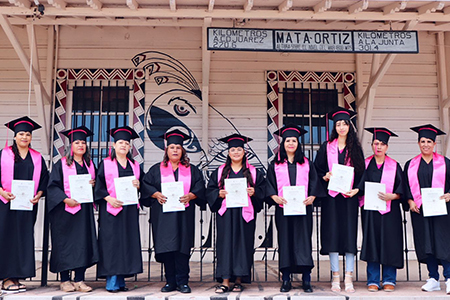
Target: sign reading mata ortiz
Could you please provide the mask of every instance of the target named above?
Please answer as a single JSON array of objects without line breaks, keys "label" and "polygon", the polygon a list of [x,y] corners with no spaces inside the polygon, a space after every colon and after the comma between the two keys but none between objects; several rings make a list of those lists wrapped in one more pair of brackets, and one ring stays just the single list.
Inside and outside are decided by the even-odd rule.
[{"label": "sign reading mata ortiz", "polygon": [[227,28],[208,28],[208,50],[262,51],[283,52],[331,52],[354,53],[418,53],[418,37],[416,31],[329,31],[295,30],[257,29]]}]

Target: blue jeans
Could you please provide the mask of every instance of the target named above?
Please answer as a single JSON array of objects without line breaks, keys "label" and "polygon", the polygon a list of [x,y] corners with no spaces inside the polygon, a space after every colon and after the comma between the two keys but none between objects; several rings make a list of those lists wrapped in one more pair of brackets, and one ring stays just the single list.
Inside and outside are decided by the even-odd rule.
[{"label": "blue jeans", "polygon": [[[329,254],[331,271],[334,272],[339,272],[339,253],[337,252],[330,252]],[[345,253],[345,262],[346,272],[353,272],[354,270],[354,263],[355,255],[352,253]]]},{"label": "blue jeans", "polygon": [[[379,288],[380,278],[380,263],[374,262],[367,262],[367,285],[377,285]],[[389,284],[395,286],[396,282],[396,279],[397,271],[395,267],[386,265],[382,265],[382,277],[383,285]]]},{"label": "blue jeans", "polygon": [[[437,281],[439,280],[438,265],[439,263],[435,256],[428,256],[426,261],[427,267],[429,273],[429,277],[432,278],[436,279]],[[446,280],[450,278],[450,261],[440,260],[441,263],[443,267],[443,275],[445,279]]]},{"label": "blue jeans", "polygon": [[124,276],[120,275],[115,275],[111,276],[106,276],[106,290],[111,291],[118,290],[121,288],[125,287],[125,283]]}]

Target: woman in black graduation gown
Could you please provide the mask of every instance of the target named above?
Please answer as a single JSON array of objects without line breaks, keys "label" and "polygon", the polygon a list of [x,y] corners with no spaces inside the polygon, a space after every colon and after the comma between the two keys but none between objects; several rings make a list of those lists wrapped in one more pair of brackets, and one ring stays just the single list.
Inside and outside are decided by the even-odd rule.
[{"label": "woman in black graduation gown", "polygon": [[[151,196],[152,200],[143,202],[144,206],[151,206],[151,220],[156,261],[164,263],[166,283],[160,292],[167,292],[178,290],[183,293],[191,293],[188,283],[189,275],[189,261],[191,249],[194,245],[195,221],[195,203],[201,207],[205,207],[205,185],[202,174],[197,167],[189,163],[189,159],[183,146],[183,141],[190,138],[178,130],[174,130],[163,135],[167,142],[167,146],[165,150],[163,161],[152,166],[143,178],[143,193]],[[174,182],[182,180],[184,188],[184,194],[179,201],[185,205],[185,211],[165,212],[163,210],[167,197],[162,194],[162,182]]]},{"label": "woman in black graduation gown", "polygon": [[[440,290],[438,267],[440,263],[443,267],[443,274],[446,281],[446,293],[450,294],[450,215],[447,213],[450,212],[450,160],[447,158],[434,152],[436,136],[446,134],[431,124],[421,126],[410,128],[414,131],[418,133],[418,143],[421,153],[406,163],[404,168],[406,185],[405,196],[410,206],[415,248],[418,261],[421,263],[426,263],[429,274],[429,278],[426,283],[422,287],[422,291],[433,291]],[[424,210],[422,202],[421,188],[442,188],[445,194],[440,199],[445,199],[446,203],[447,214],[436,216],[424,216]]]},{"label": "woman in black graduation gown", "polygon": [[[343,194],[332,191],[328,191],[327,197],[321,199],[321,248],[320,253],[323,255],[329,255],[332,274],[333,274],[331,291],[340,292],[339,258],[337,256],[345,254],[346,258],[345,287],[345,292],[354,292],[353,282],[352,278],[354,267],[354,258],[357,252],[358,199],[356,196],[350,198],[349,191]],[[332,164],[338,164],[345,165],[354,167],[353,187],[356,187],[364,170],[364,157],[361,147],[350,119],[356,113],[341,107],[338,107],[327,114],[327,119],[333,119],[334,124],[329,141],[322,144],[317,154],[315,161],[315,166],[319,177],[325,189],[327,189],[331,174]]]},{"label": "woman in black graduation gown", "polygon": [[[254,238],[256,219],[256,214],[262,209],[265,192],[265,185],[264,176],[254,167],[248,163],[244,148],[244,144],[253,139],[237,134],[233,134],[219,140],[228,144],[228,154],[226,162],[211,174],[206,191],[206,198],[212,212],[217,212],[216,219],[217,232],[216,251],[217,264],[216,269],[216,277],[218,281],[222,281],[222,284],[216,287],[216,293],[223,293],[230,290],[230,281],[236,282],[231,290],[239,292],[243,290],[242,282],[251,282],[251,267],[253,263],[254,243]],[[248,207],[226,208],[226,192],[224,182],[225,178],[246,178],[248,185],[247,192],[249,200]]]},{"label": "woman in black graduation gown", "polygon": [[110,134],[114,138],[113,149],[109,157],[105,158],[99,165],[94,194],[94,198],[99,208],[99,231],[98,236],[99,262],[97,268],[99,278],[106,278],[106,290],[112,292],[127,291],[124,278],[143,272],[139,224],[139,208],[138,204],[124,205],[123,199],[117,199],[115,193],[114,178],[134,176],[133,186],[139,189],[140,183],[144,175],[139,165],[131,156],[131,140],[138,137],[137,133],[129,126],[115,128],[110,130]]},{"label": "woman in black graduation gown", "polygon": [[402,216],[400,204],[407,204],[401,200],[404,193],[403,185],[404,187],[403,173],[400,164],[393,159],[386,155],[389,138],[398,136],[386,128],[377,127],[365,129],[373,134],[372,144],[373,155],[369,157],[365,160],[366,169],[360,182],[358,188],[360,197],[364,195],[365,183],[370,182],[383,183],[386,187],[386,193],[378,193],[378,198],[386,202],[386,210],[364,210],[364,198],[360,199],[363,233],[363,239],[360,259],[367,262],[367,280],[368,290],[374,292],[378,291],[380,287],[380,263],[382,266],[382,275],[383,289],[386,291],[393,291],[396,283],[396,279],[397,269],[402,269],[404,264],[403,255],[403,239]]},{"label": "woman in black graduation gown", "polygon": [[[27,117],[23,117],[5,124],[8,128],[14,131],[14,141],[12,146],[6,147],[0,152],[0,175],[1,179],[0,194],[0,236],[0,277],[2,281],[2,291],[6,293],[12,293],[26,290],[25,285],[21,284],[18,280],[35,276],[34,226],[36,219],[39,199],[45,194],[48,181],[48,170],[41,155],[30,147],[32,136],[32,131],[42,127]],[[33,205],[32,211],[22,210],[11,210],[10,206],[15,197],[11,192],[12,180],[33,180],[35,188],[34,198],[29,200]]]},{"label": "woman in black graduation gown", "polygon": [[[279,269],[282,274],[282,285],[280,289],[281,292],[288,292],[292,288],[290,280],[290,274],[295,273],[302,273],[302,287],[305,292],[312,292],[311,283],[311,270],[314,266],[312,255],[312,216],[313,208],[312,204],[317,196],[324,196],[323,188],[320,183],[314,165],[305,157],[300,145],[299,137],[307,132],[296,125],[289,124],[285,126],[274,134],[280,135],[282,139],[279,151],[273,162],[269,166],[267,176],[266,193],[268,197],[266,199],[269,205],[275,205],[275,219],[278,235]],[[283,196],[283,187],[301,185],[305,186],[306,190],[305,200],[303,202],[306,206],[306,215],[284,215],[283,206],[288,202]]]},{"label": "woman in black graduation gown", "polygon": [[[98,250],[93,207],[93,203],[79,203],[77,199],[71,198],[70,192],[69,176],[74,175],[90,174],[92,178],[89,183],[94,187],[95,181],[95,170],[86,141],[87,137],[94,135],[88,128],[82,126],[62,132],[70,141],[69,150],[66,156],[57,162],[52,169],[48,186],[47,207],[50,221],[52,250],[50,261],[50,272],[60,273],[60,290],[67,292],[89,292],[93,289],[84,283],[85,270],[98,262]],[[71,270],[75,273],[74,281],[71,283]]]}]

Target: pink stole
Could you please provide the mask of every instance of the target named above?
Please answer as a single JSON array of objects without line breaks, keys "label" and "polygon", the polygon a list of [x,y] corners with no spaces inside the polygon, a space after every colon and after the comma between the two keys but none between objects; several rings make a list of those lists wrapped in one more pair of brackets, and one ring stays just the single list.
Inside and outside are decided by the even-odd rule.
[{"label": "pink stole", "polygon": [[[422,204],[422,200],[420,186],[418,179],[418,171],[420,163],[422,157],[423,156],[419,155],[411,159],[408,170],[408,175],[409,183],[414,202],[415,202],[419,209]],[[432,187],[435,188],[441,187],[445,190],[446,165],[444,156],[440,155],[436,153],[433,153],[433,158],[432,162],[433,164]]]},{"label": "pink stole", "polygon": [[[114,182],[114,178],[119,178],[119,171],[118,173],[119,164],[116,160],[112,161],[110,157],[103,159],[105,176],[106,186],[110,196],[116,198],[116,195]],[[140,168],[139,163],[135,160],[134,164],[129,160],[128,160],[133,170],[134,175],[138,181],[139,180],[140,174]],[[124,208],[120,207],[114,208],[108,201],[107,206],[107,211],[115,216]]]},{"label": "pink stole", "polygon": [[[329,170],[331,173],[333,164],[338,164],[338,151],[339,153],[338,144],[338,139],[336,139],[330,143],[327,143],[327,158]],[[329,195],[333,197],[336,197],[339,193],[339,192],[328,190]],[[350,161],[350,159],[346,164],[347,166],[351,166]],[[342,194],[345,198],[349,197],[343,194]],[[353,185],[354,177],[352,180],[352,187]]]},{"label": "pink stole", "polygon": [[[381,183],[385,184],[386,188],[386,193],[393,193],[394,186],[397,167],[397,162],[393,159],[388,156],[385,156],[385,160],[380,183]],[[388,201],[387,200],[386,211],[379,211],[382,215],[387,213],[390,212],[391,208],[391,201],[392,200]],[[369,164],[373,157],[373,155],[365,159],[365,164],[367,170]],[[359,203],[360,207],[364,205],[364,196],[363,196],[358,199],[360,199]]]},{"label": "pink stole", "polygon": [[[12,181],[14,178],[14,154],[11,146],[10,146],[3,149],[1,157],[1,179],[2,187],[6,192],[11,192]],[[34,194],[36,195],[40,180],[40,176],[42,168],[42,161],[40,153],[30,148],[29,147],[29,152],[31,156],[33,162],[34,168],[33,174],[34,188]],[[0,198],[6,205],[8,202],[4,197],[0,196]]]},{"label": "pink stole", "polygon": [[[63,173],[64,191],[67,196],[67,197],[71,198],[70,188],[69,177],[71,175],[77,175],[76,166],[74,161],[71,166],[68,166],[66,157],[62,157],[61,160],[62,169]],[[70,207],[69,205],[65,204],[65,210],[70,213],[72,214],[76,214],[77,212],[81,210],[81,204],[78,205],[74,207]],[[95,171],[92,160],[89,166],[88,167],[86,163],[84,160],[84,165],[88,168],[88,172],[91,176],[92,179],[95,179]]]},{"label": "pink stole", "polygon": [[[291,186],[290,181],[288,167],[288,162],[277,164],[274,165],[274,169],[276,177],[278,192],[278,196],[283,197],[283,186]],[[304,164],[300,164],[296,163],[296,186],[305,186],[305,200],[308,196],[309,172],[310,168],[309,167],[309,162],[307,158],[304,158]],[[281,204],[278,206],[283,207],[283,205]]]},{"label": "pink stole", "polygon": [[[243,218],[247,223],[254,219],[254,209],[251,200],[250,196],[248,196],[248,206],[246,207],[242,207],[242,216]],[[247,165],[250,171],[253,180],[256,185],[256,168],[249,164]],[[222,202],[221,208],[220,208],[218,212],[221,217],[227,210],[226,203],[226,197]],[[219,167],[218,172],[218,182],[220,182],[223,170],[225,166],[225,164],[224,164]]]},{"label": "pink stole", "polygon": [[[191,184],[191,173],[190,166],[188,167],[185,166],[180,163],[178,166],[178,181],[179,181],[183,182],[184,192],[185,195],[189,193]],[[165,167],[163,162],[161,162],[160,167],[161,179],[161,183],[170,182],[175,182],[175,178],[173,169],[171,164],[169,161],[167,167],[166,165]],[[185,207],[189,207],[189,203],[188,202],[185,206]]]}]

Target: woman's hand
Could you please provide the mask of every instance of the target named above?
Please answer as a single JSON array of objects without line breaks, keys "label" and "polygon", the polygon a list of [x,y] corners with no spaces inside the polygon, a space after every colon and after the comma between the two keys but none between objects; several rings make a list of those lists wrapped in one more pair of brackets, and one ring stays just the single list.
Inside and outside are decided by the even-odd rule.
[{"label": "woman's hand", "polygon": [[409,201],[408,199],[408,203],[410,207],[410,210],[413,212],[420,213],[420,210],[416,204],[411,198]]},{"label": "woman's hand", "polygon": [[449,202],[450,200],[450,193],[446,193],[439,198],[441,199],[445,199],[445,202]]},{"label": "woman's hand", "polygon": [[277,204],[282,205],[286,204],[287,202],[284,198],[277,195],[272,195],[271,197]]},{"label": "woman's hand", "polygon": [[192,200],[196,198],[195,194],[194,194],[190,192],[189,193],[181,197],[180,198],[180,202],[184,204],[187,204]]},{"label": "woman's hand", "polygon": [[15,197],[11,192],[7,192],[4,190],[3,189],[0,193],[0,194],[3,198],[9,202],[10,201],[15,199]]},{"label": "woman's hand", "polygon": [[309,196],[302,202],[306,205],[312,205],[316,197],[317,196]]},{"label": "woman's hand", "polygon": [[93,179],[92,178],[89,182],[89,184],[93,185],[91,186],[94,187],[95,185],[95,180]]},{"label": "woman's hand", "polygon": [[349,197],[354,197],[359,191],[358,187],[357,189],[356,187],[355,189],[353,189],[348,192],[347,192],[343,194]]},{"label": "woman's hand", "polygon": [[247,190],[248,195],[251,197],[254,195],[255,191],[254,187],[248,187]]},{"label": "woman's hand", "polygon": [[132,180],[132,182],[133,186],[137,188],[138,190],[140,188],[140,184],[139,180],[136,179]]},{"label": "woman's hand", "polygon": [[378,198],[384,201],[391,201],[397,199],[398,199],[398,195],[393,193],[387,193],[379,192],[378,194]]},{"label": "woman's hand", "polygon": [[227,192],[227,191],[222,189],[222,190],[219,191],[219,197],[224,198],[225,198],[228,193]]},{"label": "woman's hand", "polygon": [[80,203],[78,203],[75,199],[67,198],[62,201],[70,207],[74,207],[80,205]]},{"label": "woman's hand", "polygon": [[30,201],[33,205],[38,203],[38,202],[43,194],[43,191],[38,191],[34,198],[33,197]]},{"label": "woman's hand", "polygon": [[155,192],[152,196],[152,197],[157,199],[158,203],[162,205],[167,202],[167,197],[162,194],[162,193],[158,191],[159,192]]},{"label": "woman's hand", "polygon": [[325,175],[324,177],[323,175],[323,180],[327,182],[329,181],[332,175],[332,173],[331,172],[327,172]]},{"label": "woman's hand", "polygon": [[123,202],[111,196],[107,196],[106,198],[105,196],[105,200],[109,203],[110,203],[111,206],[115,208],[118,208],[123,206]]}]

